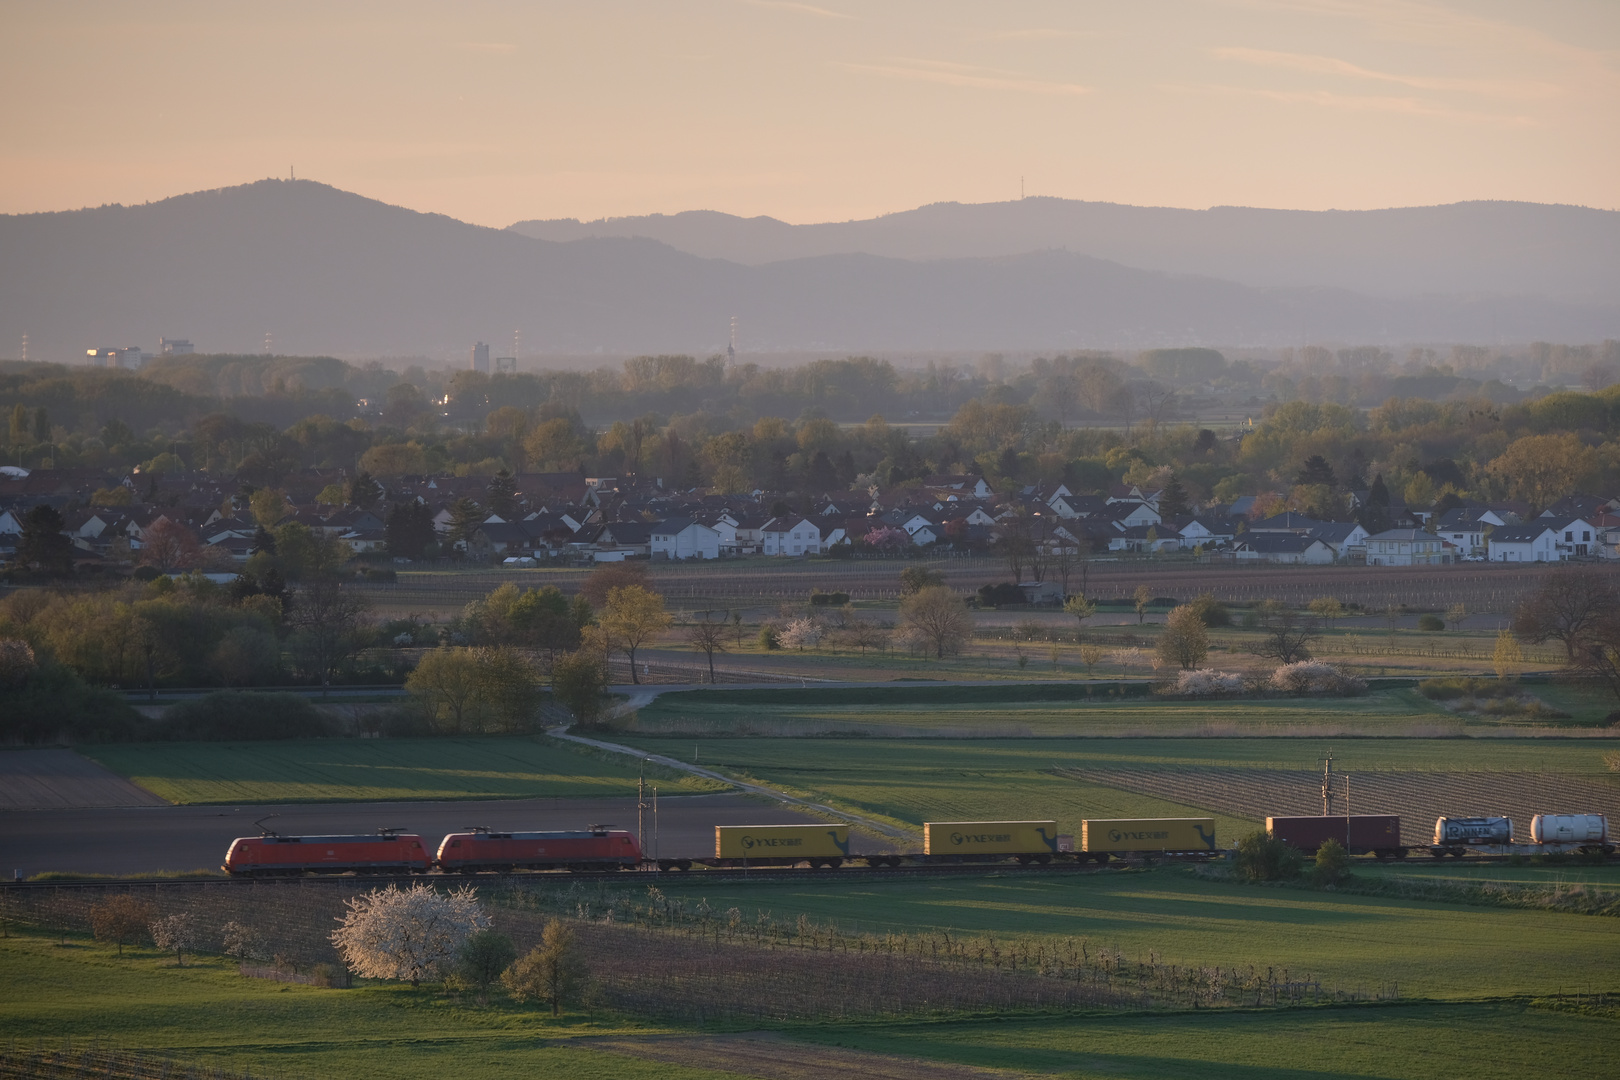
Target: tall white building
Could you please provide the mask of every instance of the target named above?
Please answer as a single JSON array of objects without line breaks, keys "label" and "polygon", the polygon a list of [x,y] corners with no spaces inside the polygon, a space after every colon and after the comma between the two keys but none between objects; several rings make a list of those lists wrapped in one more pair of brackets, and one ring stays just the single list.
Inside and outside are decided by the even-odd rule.
[{"label": "tall white building", "polygon": [[487,374],[491,372],[490,355],[490,345],[478,341],[472,348],[470,358],[470,364],[471,370]]}]

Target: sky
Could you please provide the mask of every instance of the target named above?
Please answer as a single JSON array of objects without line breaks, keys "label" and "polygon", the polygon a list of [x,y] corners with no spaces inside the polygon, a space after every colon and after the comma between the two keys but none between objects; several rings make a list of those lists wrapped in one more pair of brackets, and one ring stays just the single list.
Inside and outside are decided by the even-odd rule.
[{"label": "sky", "polygon": [[1008,3],[692,0],[688,2],[226,3],[0,2],[8,62],[0,69],[0,214],[144,201],[295,173],[388,202],[495,227],[530,218],[591,218],[702,209],[804,222],[863,218],[940,201],[997,202],[1028,194],[1146,205],[1356,209],[1498,198],[1620,208],[1620,6],[1615,0],[1420,2],[1401,0],[1161,0],[1145,3]]}]

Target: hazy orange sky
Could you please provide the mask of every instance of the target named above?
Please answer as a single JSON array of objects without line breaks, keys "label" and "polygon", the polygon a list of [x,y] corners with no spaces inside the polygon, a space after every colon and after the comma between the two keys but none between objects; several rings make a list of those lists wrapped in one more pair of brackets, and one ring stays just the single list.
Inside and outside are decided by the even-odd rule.
[{"label": "hazy orange sky", "polygon": [[0,73],[4,158],[0,213],[144,201],[296,171],[298,175],[406,206],[500,227],[522,218],[608,216],[704,208],[801,222],[864,217],[941,200],[996,201],[1027,193],[1140,204],[1361,208],[1492,198],[1620,207],[1620,2],[1422,3],[1381,0],[1215,0],[1151,3],[882,3],[698,0],[688,3],[298,3],[0,3],[7,60]]}]

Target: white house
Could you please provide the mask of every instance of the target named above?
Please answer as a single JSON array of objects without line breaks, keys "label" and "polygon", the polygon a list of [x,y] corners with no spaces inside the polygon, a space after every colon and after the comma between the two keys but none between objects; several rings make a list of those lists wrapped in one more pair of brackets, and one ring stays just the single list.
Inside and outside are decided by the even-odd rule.
[{"label": "white house", "polygon": [[1321,540],[1333,548],[1338,559],[1345,560],[1352,554],[1363,554],[1370,534],[1363,526],[1355,522],[1324,522],[1309,531],[1308,535]]},{"label": "white house", "polygon": [[1401,566],[1446,564],[1454,561],[1456,550],[1450,542],[1439,536],[1419,529],[1391,529],[1369,536],[1365,542],[1367,566]]},{"label": "white house", "polygon": [[1326,565],[1335,562],[1336,555],[1332,546],[1317,538],[1294,533],[1264,532],[1241,534],[1232,546],[1235,559],[1288,564]]},{"label": "white house", "polygon": [[653,525],[650,536],[650,552],[655,557],[662,556],[672,559],[718,559],[721,537],[716,529],[688,518],[672,518]]},{"label": "white house", "polygon": [[1561,558],[1558,546],[1558,532],[1545,520],[1527,524],[1498,527],[1488,537],[1488,561],[1516,563],[1555,562]]},{"label": "white house", "polygon": [[1545,519],[1536,519],[1551,525],[1557,535],[1556,543],[1559,551],[1559,558],[1564,560],[1596,554],[1595,546],[1601,543],[1594,525],[1582,518],[1568,518],[1549,521]]},{"label": "white house", "polygon": [[766,522],[760,530],[763,553],[767,555],[796,555],[819,554],[821,546],[821,533],[819,528],[804,517],[778,517]]}]

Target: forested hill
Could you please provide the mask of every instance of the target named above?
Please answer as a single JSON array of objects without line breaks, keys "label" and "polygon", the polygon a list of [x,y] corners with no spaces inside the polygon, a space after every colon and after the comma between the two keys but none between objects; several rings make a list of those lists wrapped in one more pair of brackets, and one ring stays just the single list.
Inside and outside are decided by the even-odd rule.
[{"label": "forested hill", "polygon": [[1576,303],[1620,300],[1620,212],[1571,206],[1498,201],[1364,211],[1301,211],[1227,207],[1193,210],[1033,197],[1013,202],[978,204],[941,203],[864,220],[793,225],[767,217],[744,218],[706,210],[581,222],[573,219],[522,221],[509,228],[528,236],[559,241],[598,237],[646,237],[688,253],[752,264],[849,252],[909,259],[997,257],[1058,248],[1145,269],[1210,276],[1258,287],[1305,286],[1340,288],[1383,296],[1474,293],[1539,296]]},{"label": "forested hill", "polygon": [[687,254],[653,240],[614,238],[551,242],[394,207],[312,182],[268,181],[145,204],[0,218],[0,347],[9,353],[26,333],[33,357],[66,361],[101,345],[154,347],[160,336],[187,337],[209,352],[259,352],[268,331],[276,353],[462,355],[473,340],[504,341],[521,329],[526,352],[712,352],[723,348],[729,318],[741,317],[752,350],[1005,349],[1137,348],[1187,344],[1292,345],[1313,340],[1368,342],[1586,340],[1620,337],[1620,305],[1571,305],[1540,298],[1383,298],[1318,287],[1261,289],[1212,278],[1170,275],[1053,249],[1000,257],[915,261],[870,255],[830,255],[751,266]]}]

